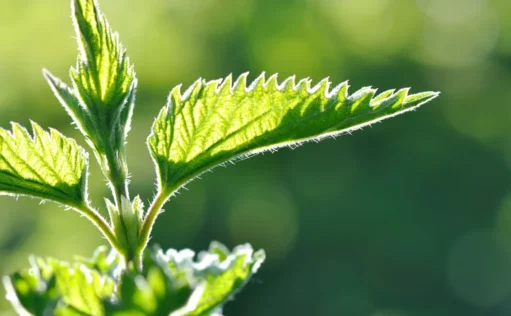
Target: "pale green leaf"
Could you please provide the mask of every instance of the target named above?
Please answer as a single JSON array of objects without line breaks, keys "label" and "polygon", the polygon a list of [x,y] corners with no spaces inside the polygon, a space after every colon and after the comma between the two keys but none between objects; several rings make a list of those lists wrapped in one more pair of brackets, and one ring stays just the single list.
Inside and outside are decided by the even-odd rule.
[{"label": "pale green leaf", "polygon": [[88,268],[92,270],[96,270],[102,274],[106,274],[112,278],[117,278],[121,271],[123,267],[121,263],[122,259],[120,255],[116,250],[109,248],[105,246],[99,246],[94,252],[93,256],[90,258],[79,256],[74,257],[77,262],[84,265]]},{"label": "pale green leaf", "polygon": [[224,304],[240,291],[258,269],[266,257],[263,251],[254,252],[249,244],[236,247],[231,253],[220,243],[213,243],[208,251],[202,252],[197,256],[192,250],[187,249],[179,251],[173,249],[163,252],[157,248],[149,249],[144,261],[144,271],[142,275],[127,271],[122,275],[116,299],[105,302],[105,309],[108,315],[136,315],[205,316],[221,311]]},{"label": "pale green leaf", "polygon": [[90,117],[86,107],[81,105],[73,90],[67,86],[64,82],[52,75],[48,70],[44,69],[43,74],[55,95],[61,104],[71,117],[78,128],[86,138],[87,142],[94,148],[95,147],[94,142],[98,140],[91,127],[93,127],[92,118]]},{"label": "pale green leaf", "polygon": [[231,299],[242,289],[265,260],[265,254],[262,250],[255,252],[249,244],[236,247],[231,253],[225,253],[226,248],[218,243],[213,243],[210,247],[210,252],[202,252],[199,256],[200,260],[194,265],[194,277],[201,282],[200,295],[192,295],[189,303],[194,307],[182,315],[191,316],[207,316],[214,312],[218,312],[222,310],[223,305]]},{"label": "pale green leaf", "polygon": [[68,86],[45,70],[44,74],[53,91],[94,150],[95,154],[108,177],[120,178],[122,182],[127,176],[127,168],[125,150],[126,138],[130,127],[134,104],[137,81],[133,66],[130,62],[116,32],[113,31],[95,0],[72,0],[72,16],[78,42],[79,54],[76,66],[70,69],[72,88]]},{"label": "pale green leaf", "polygon": [[[72,0],[73,20],[78,40],[79,54],[77,65],[70,70],[76,95],[95,123],[96,132],[105,132],[112,136],[109,143],[97,144],[98,147],[113,145],[119,148],[123,146],[129,127],[133,109],[135,91],[137,83],[133,66],[131,65],[117,33],[112,31],[107,20],[101,11],[96,1],[92,0]],[[104,148],[100,148],[100,152],[106,151]]]},{"label": "pale green leaf", "polygon": [[26,195],[54,201],[71,206],[81,206],[86,203],[87,155],[83,149],[77,145],[75,141],[65,137],[53,128],[47,133],[38,125],[32,122],[33,136],[30,135],[26,129],[16,123],[12,123],[12,132],[0,128],[0,194]]},{"label": "pale green leaf", "polygon": [[142,316],[168,316],[171,312],[182,309],[186,304],[194,290],[193,280],[186,275],[175,273],[169,268],[167,263],[161,255],[159,251],[155,249],[151,249],[146,252],[144,263],[144,273],[128,270],[123,272],[120,278],[115,297],[110,299],[104,300],[104,304],[106,315],[113,316],[127,316],[125,315]]},{"label": "pale green leaf", "polygon": [[103,275],[80,264],[73,265],[53,259],[32,258],[30,270],[20,273],[16,273],[4,279],[4,284],[7,290],[7,297],[20,315],[96,315],[105,315],[102,301],[113,295],[115,288],[115,281],[109,277]]},{"label": "pale green leaf", "polygon": [[208,252],[201,252],[197,257],[192,250],[169,250],[165,253],[157,248],[149,248],[144,257],[144,270],[140,272],[125,267],[118,254],[103,247],[99,247],[91,259],[81,258],[73,264],[51,259],[31,258],[31,268],[4,278],[4,285],[7,291],[7,298],[20,315],[65,315],[124,316],[128,315],[153,316],[191,316],[198,315],[205,316],[221,312],[223,305],[237,293],[257,270],[264,260],[264,253],[260,251],[254,253],[250,245],[239,246],[231,252],[219,243],[213,243]]},{"label": "pale green leaf", "polygon": [[329,81],[325,79],[315,86],[311,87],[311,80],[305,79],[298,82],[292,77],[279,84],[275,75],[266,80],[264,74],[247,87],[247,74],[243,74],[233,84],[231,75],[224,80],[209,81],[198,80],[182,95],[180,86],[174,88],[170,94],[167,105],[162,109],[154,123],[148,144],[158,171],[158,184],[161,191],[169,194],[200,174],[218,165],[234,159],[243,158],[265,151],[285,146],[295,146],[307,141],[344,134],[401,113],[412,110],[436,97],[439,93],[431,92],[409,95],[407,88],[398,91],[390,90],[376,96],[376,89],[366,87],[350,95],[346,81],[332,89]]}]

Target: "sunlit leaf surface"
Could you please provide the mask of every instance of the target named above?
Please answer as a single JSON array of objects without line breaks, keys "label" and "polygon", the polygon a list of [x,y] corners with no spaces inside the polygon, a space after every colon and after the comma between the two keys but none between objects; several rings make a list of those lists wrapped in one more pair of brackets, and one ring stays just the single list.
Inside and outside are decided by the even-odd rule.
[{"label": "sunlit leaf surface", "polygon": [[348,93],[347,81],[333,88],[326,79],[312,87],[310,79],[297,81],[292,77],[279,84],[275,75],[266,80],[263,74],[247,87],[247,75],[243,74],[234,83],[230,76],[223,80],[209,81],[199,80],[182,95],[180,86],[173,89],[169,96],[168,103],[161,111],[154,123],[152,133],[148,141],[153,158],[157,166],[161,191],[171,193],[190,180],[211,168],[236,158],[241,158],[285,146],[295,146],[307,141],[316,140],[349,132],[398,114],[412,110],[436,97],[439,93],[429,92],[410,95],[407,88],[397,91],[391,90],[378,94],[376,89],[365,87],[352,94]]},{"label": "sunlit leaf surface", "polygon": [[86,202],[87,155],[83,149],[77,145],[75,141],[65,137],[57,131],[52,129],[48,132],[44,131],[38,124],[32,122],[33,135],[20,125],[13,123],[11,131],[0,128],[0,194],[27,195],[55,201],[72,206],[79,206]]},{"label": "sunlit leaf surface", "polygon": [[140,273],[130,269],[125,270],[119,256],[103,247],[99,247],[91,259],[81,258],[72,264],[52,259],[32,258],[30,269],[4,278],[4,284],[7,290],[7,297],[18,313],[22,315],[90,315],[99,316],[106,315],[187,316],[210,315],[214,312],[220,312],[224,304],[238,292],[258,269],[265,258],[263,251],[253,252],[251,245],[242,245],[230,252],[223,246],[214,242],[208,252],[201,252],[197,257],[192,250],[177,251],[172,249],[165,252],[153,247],[147,251],[144,262],[144,271]]}]

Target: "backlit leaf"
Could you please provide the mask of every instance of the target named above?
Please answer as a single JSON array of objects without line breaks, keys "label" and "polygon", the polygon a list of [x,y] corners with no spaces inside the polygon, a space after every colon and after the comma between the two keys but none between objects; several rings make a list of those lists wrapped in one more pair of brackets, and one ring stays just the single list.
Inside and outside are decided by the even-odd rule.
[{"label": "backlit leaf", "polygon": [[162,109],[153,125],[152,133],[148,140],[150,150],[157,167],[160,191],[170,194],[184,184],[204,172],[218,165],[234,159],[243,158],[265,151],[285,146],[295,146],[307,141],[321,139],[346,133],[404,112],[412,110],[436,97],[439,93],[431,92],[409,95],[407,88],[398,91],[390,90],[376,96],[376,89],[366,87],[350,95],[346,82],[331,89],[329,80],[324,80],[312,88],[310,79],[305,79],[298,82],[292,77],[279,84],[275,75],[266,80],[264,74],[247,87],[246,81],[247,75],[243,74],[233,83],[231,76],[223,80],[209,81],[199,80],[182,95],[180,86],[174,88],[170,94],[167,105]]},{"label": "backlit leaf", "polygon": [[[189,310],[182,314],[178,313],[170,315],[173,316],[183,315],[192,316],[207,316],[212,314],[221,312],[223,305],[233,298],[242,289],[265,260],[265,254],[262,250],[255,252],[249,244],[238,246],[231,253],[225,252],[226,248],[218,243],[212,243],[209,252],[203,252],[199,254],[199,260],[193,264],[191,261],[185,261],[193,267],[192,272],[195,278],[200,284],[197,288],[196,292],[200,291],[200,295],[192,295],[189,304]],[[170,250],[167,254],[169,260],[169,264],[179,267],[180,263],[174,259],[179,254]]]},{"label": "backlit leaf", "polygon": [[0,194],[26,195],[54,201],[71,206],[80,206],[86,204],[87,155],[83,149],[77,145],[75,141],[65,137],[57,131],[51,128],[49,132],[44,131],[38,124],[32,122],[33,136],[29,134],[27,130],[14,122],[10,131],[0,128]]},{"label": "backlit leaf", "polygon": [[71,315],[105,315],[102,300],[113,295],[115,288],[115,280],[101,274],[96,270],[92,270],[81,264],[72,264],[52,259],[31,258],[31,268],[27,271],[15,274],[4,278],[4,284],[7,290],[7,297],[20,315],[60,315],[64,316]]},{"label": "backlit leaf", "polygon": [[125,268],[117,254],[103,247],[99,247],[91,259],[80,258],[77,262],[72,264],[52,259],[31,258],[31,269],[3,278],[8,299],[20,315],[69,315],[120,316],[132,315],[147,316],[207,316],[220,313],[223,307],[248,281],[264,260],[264,252],[260,251],[254,253],[250,245],[241,245],[230,252],[223,246],[214,242],[208,251],[202,252],[197,256],[190,250],[177,251],[172,249],[164,252],[157,248],[149,248],[145,255],[143,272],[138,272],[130,268]]},{"label": "backlit leaf", "polygon": [[122,182],[127,176],[127,167],[125,151],[126,138],[130,127],[137,83],[133,66],[130,62],[116,32],[113,31],[95,0],[72,0],[72,16],[78,41],[79,53],[77,64],[70,71],[72,83],[72,88],[45,70],[44,74],[54,93],[82,132],[93,149],[95,154],[108,177],[120,177]]}]

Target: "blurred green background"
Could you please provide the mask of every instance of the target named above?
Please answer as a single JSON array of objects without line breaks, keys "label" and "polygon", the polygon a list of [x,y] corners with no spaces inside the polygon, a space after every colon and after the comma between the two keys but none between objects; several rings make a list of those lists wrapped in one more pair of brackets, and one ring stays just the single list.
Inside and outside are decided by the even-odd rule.
[{"label": "blurred green background", "polygon": [[[153,118],[164,103],[169,89],[182,82],[186,87],[199,77],[214,79],[250,70],[252,79],[262,71],[280,74],[281,79],[293,74],[318,80],[328,76],[336,83],[349,79],[353,90],[368,85],[384,89],[412,86],[412,91],[441,90],[441,97],[418,111],[364,129],[351,135],[262,156],[217,170],[192,183],[167,205],[157,224],[152,241],[165,247],[204,249],[214,239],[231,246],[247,242],[267,250],[268,261],[246,290],[225,308],[225,315],[317,315],[376,316],[511,315],[511,1],[505,0],[104,0],[100,2],[114,29],[118,30],[136,69],[140,81],[134,122],[128,147],[132,178],[131,191],[140,193],[147,205],[154,193],[154,169],[144,144]],[[27,125],[30,119],[82,140],[44,81],[40,70],[45,67],[64,79],[77,54],[67,0],[0,0],[0,126],[7,128],[12,120]],[[34,254],[72,260],[73,254],[90,255],[95,247],[105,242],[86,220],[49,202],[41,206],[36,200],[2,198],[0,215],[0,274],[6,274],[28,266],[27,255]],[[96,163],[92,162],[90,188],[94,205],[104,210],[101,197],[108,194]],[[5,300],[0,301],[0,315],[12,315]]]}]

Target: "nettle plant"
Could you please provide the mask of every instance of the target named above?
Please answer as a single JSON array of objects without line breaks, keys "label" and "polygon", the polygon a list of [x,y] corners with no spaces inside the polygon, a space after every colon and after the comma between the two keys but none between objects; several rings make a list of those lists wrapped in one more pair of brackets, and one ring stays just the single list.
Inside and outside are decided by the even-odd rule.
[{"label": "nettle plant", "polygon": [[392,116],[412,110],[436,97],[439,93],[429,92],[409,95],[407,89],[385,91],[377,95],[375,89],[365,87],[352,94],[348,94],[348,84],[344,82],[332,88],[327,78],[313,87],[309,78],[297,82],[293,76],[278,84],[277,75],[266,78],[263,74],[248,85],[246,73],[235,80],[231,77],[212,81],[198,80],[182,94],[180,85],[172,90],[167,102],[155,120],[147,143],[156,168],[157,194],[146,210],[139,195],[131,199],[128,185],[129,174],[125,146],[134,107],[137,82],[134,69],[123,47],[94,0],[71,0],[72,16],[78,41],[79,53],[77,64],[70,70],[70,87],[44,69],[44,75],[54,93],[85,138],[107,181],[113,197],[105,200],[109,218],[105,220],[91,204],[87,194],[88,154],[76,142],[53,129],[46,131],[34,122],[31,134],[19,124],[13,123],[11,131],[0,129],[0,193],[15,196],[29,196],[54,202],[76,211],[91,221],[106,239],[111,247],[100,247],[90,259],[78,258],[72,263],[51,259],[31,257],[29,269],[4,278],[7,298],[21,315],[220,315],[224,304],[245,285],[266,258],[263,251],[254,252],[249,244],[237,247],[231,252],[219,243],[213,242],[208,250],[197,255],[191,250],[163,250],[147,246],[153,226],[165,203],[175,192],[202,173],[226,162],[249,157],[260,153],[346,133]]}]

